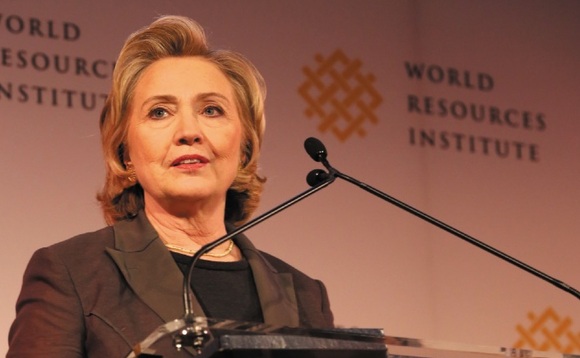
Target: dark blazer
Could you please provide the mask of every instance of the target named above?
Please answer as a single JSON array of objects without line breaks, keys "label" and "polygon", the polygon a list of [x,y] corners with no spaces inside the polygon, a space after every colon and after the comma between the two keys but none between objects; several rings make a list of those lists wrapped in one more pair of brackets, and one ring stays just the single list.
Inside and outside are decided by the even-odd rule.
[{"label": "dark blazer", "polygon": [[[183,317],[182,293],[183,276],[172,257],[142,212],[134,220],[123,221],[95,232],[85,234],[37,251],[31,259],[24,275],[23,287],[16,305],[17,316],[10,330],[8,358],[45,357],[125,357],[136,343],[140,342],[162,324]],[[234,241],[248,261],[252,270],[265,322],[273,325],[316,327],[333,327],[333,318],[324,284],[310,278],[281,260],[257,250],[245,236],[239,234]],[[167,357],[190,356],[185,351],[177,355],[168,338],[156,346],[168,348],[157,352]],[[195,300],[193,307],[196,314],[204,315],[199,303]]]}]

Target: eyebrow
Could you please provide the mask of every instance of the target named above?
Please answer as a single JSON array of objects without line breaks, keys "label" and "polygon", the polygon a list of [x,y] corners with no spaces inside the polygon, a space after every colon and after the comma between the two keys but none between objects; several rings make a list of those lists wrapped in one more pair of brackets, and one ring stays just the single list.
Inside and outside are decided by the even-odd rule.
[{"label": "eyebrow", "polygon": [[205,93],[201,93],[196,96],[196,99],[205,99],[211,97],[217,97],[223,100],[227,103],[229,104],[229,99],[224,95],[220,93],[214,92],[209,92]]},{"label": "eyebrow", "polygon": [[[154,102],[159,102],[157,101],[175,103],[179,102],[178,97],[171,95],[156,95],[146,99],[141,107],[142,108],[147,107],[149,103]],[[230,104],[229,99],[224,95],[220,93],[214,92],[205,92],[199,94],[195,96],[195,100],[203,100],[212,97],[217,97],[223,100],[228,104]]]},{"label": "eyebrow", "polygon": [[142,109],[146,107],[152,102],[160,102],[158,101],[165,102],[169,102],[174,103],[178,102],[178,101],[177,97],[170,95],[156,95],[146,99],[143,103],[141,107]]}]

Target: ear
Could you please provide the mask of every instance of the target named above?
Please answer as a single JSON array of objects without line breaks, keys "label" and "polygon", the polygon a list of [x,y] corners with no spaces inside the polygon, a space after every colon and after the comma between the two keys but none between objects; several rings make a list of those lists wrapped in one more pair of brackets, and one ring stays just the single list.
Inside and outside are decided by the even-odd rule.
[{"label": "ear", "polygon": [[129,154],[127,145],[123,143],[121,143],[118,148],[117,151],[117,155],[120,162],[123,163],[125,169],[127,169],[128,164],[131,163],[130,155]]},{"label": "ear", "polygon": [[242,151],[240,159],[240,168],[242,168],[246,167],[249,162],[251,157],[252,157],[252,153],[253,149],[252,148],[252,144],[250,140],[246,140],[245,144]]},{"label": "ear", "polygon": [[137,178],[134,166],[132,162],[130,161],[125,161],[124,164],[128,174],[127,179],[129,182],[129,183],[133,184],[137,182]]}]

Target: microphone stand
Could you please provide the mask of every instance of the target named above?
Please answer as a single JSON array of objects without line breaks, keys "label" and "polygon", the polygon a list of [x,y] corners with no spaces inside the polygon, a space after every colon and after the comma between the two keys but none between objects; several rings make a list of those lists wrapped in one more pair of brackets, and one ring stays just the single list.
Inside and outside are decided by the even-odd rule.
[{"label": "microphone stand", "polygon": [[331,166],[327,160],[327,151],[323,144],[317,138],[310,137],[305,142],[305,147],[309,155],[316,161],[322,163],[329,172],[330,177],[338,177],[402,209],[471,244],[476,246],[509,263],[516,266],[533,275],[580,299],[580,291],[559,280],[489,245],[484,243],[469,235],[399,200],[371,186],[340,172]]},{"label": "microphone stand", "polygon": [[206,347],[213,339],[207,323],[207,318],[195,315],[192,308],[193,292],[190,284],[192,276],[193,268],[202,255],[232,238],[333,183],[337,177],[357,186],[366,191],[468,242],[548,282],[580,299],[580,291],[522,262],[427,214],[422,212],[403,202],[371,186],[340,172],[331,166],[327,160],[327,152],[325,147],[317,138],[309,137],[304,144],[306,150],[313,160],[322,163],[329,173],[319,169],[312,170],[307,177],[307,181],[311,188],[259,216],[213,242],[206,244],[192,257],[188,275],[184,276],[183,289],[183,298],[185,310],[184,317],[161,325],[144,340],[135,346],[126,358],[145,357],[159,357],[151,354],[150,347],[161,338],[169,334],[175,333],[173,337],[174,345],[178,351],[185,347],[193,348],[197,354],[201,355]]}]

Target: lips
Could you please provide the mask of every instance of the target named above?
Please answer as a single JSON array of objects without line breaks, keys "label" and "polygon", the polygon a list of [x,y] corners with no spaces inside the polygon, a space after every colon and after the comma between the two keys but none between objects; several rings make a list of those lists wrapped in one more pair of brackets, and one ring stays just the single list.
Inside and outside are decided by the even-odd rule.
[{"label": "lips", "polygon": [[183,155],[185,156],[181,156],[174,160],[171,164],[172,167],[183,166],[192,166],[201,165],[205,164],[209,162],[208,159],[200,155]]}]

